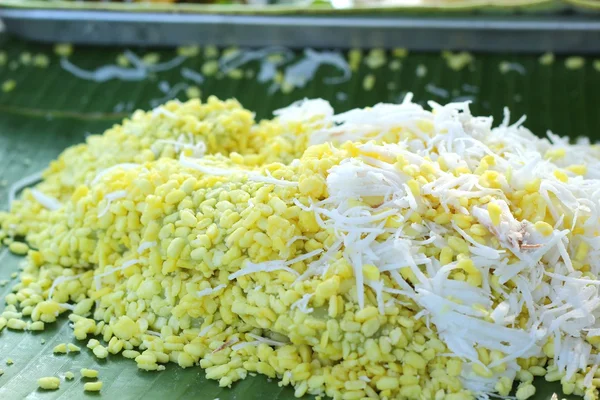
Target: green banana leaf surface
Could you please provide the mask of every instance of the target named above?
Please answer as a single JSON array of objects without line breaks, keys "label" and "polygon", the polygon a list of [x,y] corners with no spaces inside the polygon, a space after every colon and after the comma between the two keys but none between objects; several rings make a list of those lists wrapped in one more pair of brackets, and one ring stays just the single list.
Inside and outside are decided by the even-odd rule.
[{"label": "green banana leaf surface", "polygon": [[[260,79],[261,60],[250,62],[241,67],[241,74],[206,74],[200,79],[207,61],[204,54],[178,58],[175,49],[152,50],[129,49],[140,57],[150,54],[160,62],[170,61],[169,68],[157,68],[142,79],[131,81],[114,79],[98,82],[75,76],[66,70],[51,46],[25,43],[0,35],[0,176],[0,209],[7,209],[7,194],[9,186],[21,178],[41,170],[66,147],[83,141],[88,134],[102,132],[138,108],[149,109],[171,98],[186,99],[186,88],[200,88],[203,99],[210,95],[226,98],[235,97],[246,107],[256,112],[257,119],[269,117],[274,110],[300,99],[319,97],[329,100],[338,112],[383,102],[399,102],[408,91],[414,93],[415,100],[424,103],[429,99],[441,103],[456,100],[471,100],[473,113],[481,115],[493,115],[497,124],[501,121],[504,107],[510,107],[512,122],[527,114],[526,126],[539,135],[545,135],[546,130],[573,137],[586,136],[599,140],[600,63],[589,56],[580,68],[570,69],[565,66],[565,57],[557,57],[549,66],[539,62],[538,55],[474,54],[471,64],[457,71],[449,67],[445,58],[438,53],[412,54],[398,59],[388,52],[385,64],[375,67],[364,61],[348,75],[333,65],[321,65],[314,75],[293,90],[282,90],[275,79]],[[207,380],[199,367],[184,369],[170,363],[163,372],[146,372],[138,370],[134,361],[111,355],[105,360],[97,360],[83,343],[73,339],[67,318],[63,318],[40,333],[20,332],[4,329],[0,335],[0,399],[76,399],[90,397],[113,399],[205,399],[210,400],[293,399],[293,391],[261,376],[249,377],[228,389],[219,388],[216,382]],[[126,49],[77,47],[67,59],[70,64],[90,72],[114,62]],[[18,270],[20,258],[0,246],[0,283],[8,282],[0,288],[2,299],[17,282],[13,274]],[[100,394],[84,393],[78,370],[84,367],[99,369],[104,386]],[[537,380],[535,400],[549,400],[555,392],[561,398],[576,398],[562,395],[559,384]],[[46,376],[61,376],[60,390],[44,391],[37,388],[37,379]],[[54,355],[52,349],[58,343],[75,342],[83,348],[80,354]],[[283,72],[307,58],[302,51],[288,53],[290,58],[276,67]],[[73,381],[62,379],[68,370],[76,373]]]}]

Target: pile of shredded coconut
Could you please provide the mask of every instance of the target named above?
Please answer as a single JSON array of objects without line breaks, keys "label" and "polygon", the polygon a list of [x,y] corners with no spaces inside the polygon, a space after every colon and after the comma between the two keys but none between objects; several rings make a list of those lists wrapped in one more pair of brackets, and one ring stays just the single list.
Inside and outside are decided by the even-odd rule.
[{"label": "pile of shredded coconut", "polygon": [[23,252],[13,238],[24,235],[30,247],[18,285],[7,299],[12,317],[32,319],[25,325],[0,318],[0,326],[25,328],[36,322],[52,323],[60,313],[69,311],[77,340],[98,336],[111,354],[124,353],[145,370],[161,370],[170,360],[184,367],[199,365],[224,387],[255,372],[279,379],[281,385],[294,385],[297,397],[307,393],[341,399],[466,399],[508,395],[514,387],[519,400],[535,395],[534,376],[562,383],[563,391],[597,399],[600,332],[599,257],[600,148],[583,139],[574,144],[551,133],[540,139],[522,126],[524,119],[510,125],[508,111],[502,124],[492,129],[492,117],[472,117],[467,103],[429,104],[431,112],[412,102],[409,95],[402,104],[381,104],[336,115],[326,100],[305,100],[277,111],[275,120],[255,123],[251,114],[232,102],[172,102],[149,113],[137,112],[130,121],[67,151],[42,174],[44,181],[15,201],[11,213],[0,214],[1,234],[16,252]]}]

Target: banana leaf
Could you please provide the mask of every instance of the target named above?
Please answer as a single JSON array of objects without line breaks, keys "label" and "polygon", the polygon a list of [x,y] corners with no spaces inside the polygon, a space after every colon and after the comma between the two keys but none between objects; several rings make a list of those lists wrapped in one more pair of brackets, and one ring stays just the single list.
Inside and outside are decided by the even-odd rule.
[{"label": "banana leaf", "polygon": [[[390,53],[386,65],[373,69],[363,63],[346,81],[334,83],[326,78],[340,77],[340,71],[332,66],[322,66],[304,87],[283,93],[270,81],[260,83],[256,77],[261,62],[251,62],[243,67],[243,78],[234,79],[226,75],[205,76],[202,85],[191,81],[189,71],[201,71],[206,58],[202,55],[190,57],[168,70],[150,73],[144,80],[126,81],[115,79],[99,82],[78,78],[65,70],[50,46],[26,43],[0,36],[0,84],[6,90],[0,90],[0,208],[6,209],[8,187],[17,180],[42,169],[66,147],[83,141],[88,134],[101,132],[138,108],[148,109],[170,98],[186,99],[184,87],[199,84],[204,97],[214,94],[222,98],[235,97],[260,118],[269,117],[273,110],[303,98],[321,97],[331,102],[337,112],[380,102],[399,102],[406,92],[413,92],[417,101],[434,100],[441,103],[453,100],[472,100],[474,114],[494,116],[497,123],[502,120],[503,107],[510,107],[513,122],[525,113],[528,118],[525,125],[538,134],[544,135],[547,129],[570,137],[587,136],[595,140],[600,139],[600,115],[597,111],[600,89],[600,73],[589,58],[581,69],[567,69],[561,56],[552,65],[541,65],[537,55],[477,54],[470,66],[458,71],[450,68],[440,53],[412,54],[400,59],[401,68],[391,68],[393,57]],[[104,384],[100,396],[109,399],[245,399],[264,399],[285,400],[294,398],[292,388],[283,388],[261,376],[249,377],[227,389],[219,388],[216,382],[207,380],[199,367],[183,369],[171,363],[164,372],[145,372],[138,370],[134,361],[111,355],[107,360],[97,360],[83,342],[79,343],[73,338],[67,319],[63,318],[40,333],[10,331],[6,328],[0,334],[0,365],[11,359],[15,364],[0,366],[5,372],[0,377],[0,399],[75,399],[99,396],[83,392],[84,380],[79,379],[77,371],[84,367],[98,369]],[[76,48],[69,58],[71,64],[90,70],[113,63],[125,49],[107,48]],[[7,284],[0,287],[0,297],[4,297],[18,281],[10,276],[18,270],[20,258],[0,247],[0,282],[7,280]],[[63,376],[68,371],[77,372],[75,381],[62,380],[59,391],[44,391],[37,388],[37,379],[46,376]],[[535,400],[549,400],[555,392],[562,398],[576,398],[561,395],[559,384],[537,380]],[[79,355],[53,355],[54,345],[65,342],[77,343],[83,348]],[[171,49],[156,52],[162,62],[174,59],[177,53]],[[42,55],[48,56],[49,65],[42,69],[30,60]],[[285,65],[294,65],[305,56],[297,51]],[[375,80],[372,89],[366,91],[363,82],[370,74]],[[4,83],[14,81],[14,89],[8,91]],[[144,49],[131,49],[140,56],[144,56]]]}]

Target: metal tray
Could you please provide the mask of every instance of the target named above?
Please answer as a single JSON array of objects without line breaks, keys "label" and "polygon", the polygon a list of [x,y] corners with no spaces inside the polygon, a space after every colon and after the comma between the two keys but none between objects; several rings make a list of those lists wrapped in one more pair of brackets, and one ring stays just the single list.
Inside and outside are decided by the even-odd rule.
[{"label": "metal tray", "polygon": [[331,15],[374,14],[388,15],[392,13],[407,15],[419,13],[423,14],[482,13],[497,14],[555,12],[568,9],[594,9],[599,0],[390,0],[280,0],[274,4],[270,4],[265,0],[248,0],[247,4],[234,3],[230,4],[218,2],[213,3],[179,2],[132,1],[48,0],[1,0],[0,8],[59,10],[84,10],[117,11],[137,13],[154,12],[242,15],[275,15],[324,14]]},{"label": "metal tray", "polygon": [[134,13],[110,11],[10,9],[0,9],[0,15],[8,32],[27,39],[45,42],[68,42],[76,44],[113,45],[174,46],[184,44],[211,44],[219,46],[265,46],[278,45],[290,47],[335,48],[365,47],[405,47],[410,49],[429,51],[444,49],[459,49],[477,51],[506,51],[517,52],[550,51],[562,53],[600,53],[600,19],[593,15],[547,16],[489,16],[463,17],[402,16],[394,17],[361,16],[279,15],[231,15],[156,13]]}]

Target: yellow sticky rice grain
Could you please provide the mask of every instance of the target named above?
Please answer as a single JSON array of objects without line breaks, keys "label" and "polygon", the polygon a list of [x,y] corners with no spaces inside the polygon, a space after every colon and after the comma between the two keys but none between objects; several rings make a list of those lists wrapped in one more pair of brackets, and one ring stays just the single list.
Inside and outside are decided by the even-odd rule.
[{"label": "yellow sticky rice grain", "polygon": [[84,385],[84,391],[93,392],[97,392],[101,390],[103,383],[100,381],[96,381],[98,382],[86,382]]},{"label": "yellow sticky rice grain", "polygon": [[219,50],[217,47],[210,45],[211,46],[206,46],[204,50],[204,54],[205,58],[217,58],[219,55]]},{"label": "yellow sticky rice grain", "polygon": [[160,60],[160,55],[161,54],[152,52],[153,53],[148,53],[143,56],[142,58],[142,62],[147,65],[153,65],[157,64]]},{"label": "yellow sticky rice grain", "polygon": [[421,78],[426,76],[428,72],[428,70],[426,66],[422,64],[419,64],[417,67],[415,72],[417,77]]},{"label": "yellow sticky rice grain", "polygon": [[24,52],[19,55],[19,60],[21,64],[25,66],[29,66],[32,62],[33,58],[32,54],[28,52]]},{"label": "yellow sticky rice grain", "polygon": [[[395,71],[401,70],[402,64],[400,60],[392,60],[389,64],[389,66],[390,70]],[[390,83],[392,83],[391,81]]]},{"label": "yellow sticky rice grain", "polygon": [[46,390],[56,390],[59,388],[60,384],[60,379],[56,377],[43,377],[38,379],[38,384],[39,388]]},{"label": "yellow sticky rice grain", "polygon": [[219,71],[219,65],[218,61],[214,60],[209,60],[204,63],[201,68],[202,74],[203,74],[208,77],[213,76]]},{"label": "yellow sticky rice grain", "polygon": [[16,81],[11,79],[4,81],[1,86],[1,90],[6,93],[11,92],[16,86]]},{"label": "yellow sticky rice grain", "polygon": [[186,97],[187,95],[188,99],[192,99],[197,98],[197,99],[201,98],[201,89],[197,86],[191,86],[186,89]]},{"label": "yellow sticky rice grain", "polygon": [[67,352],[67,345],[66,343],[63,343],[56,345],[53,350],[53,353],[57,354],[58,353],[66,354]]},{"label": "yellow sticky rice grain", "polygon": [[395,57],[399,58],[403,58],[407,56],[408,54],[408,50],[405,48],[396,48],[392,50],[392,55]]},{"label": "yellow sticky rice grain", "polygon": [[84,385],[84,391],[93,392],[97,392],[101,390],[103,383],[100,381],[96,381],[98,382],[86,382]]},{"label": "yellow sticky rice grain", "polygon": [[50,60],[48,56],[40,53],[41,54],[36,54],[33,58],[33,65],[40,68],[45,68],[49,66]]},{"label": "yellow sticky rice grain", "polygon": [[69,380],[73,380],[75,376],[73,372],[69,371],[68,370],[65,374],[65,379]]},{"label": "yellow sticky rice grain", "polygon": [[183,46],[177,47],[176,51],[178,55],[186,57],[193,57],[197,56],[200,52],[200,46],[190,45],[188,46]]},{"label": "yellow sticky rice grain", "polygon": [[93,369],[90,369],[84,368],[80,370],[81,376],[87,378],[97,378],[98,376],[98,371]]},{"label": "yellow sticky rice grain", "polygon": [[357,71],[360,67],[363,56],[362,50],[360,49],[351,49],[348,53],[348,62],[350,67],[352,71]]},{"label": "yellow sticky rice grain", "polygon": [[[42,173],[43,180],[33,188],[24,189],[8,213],[0,213],[0,233],[8,238],[24,237],[30,247],[0,322],[15,330],[53,322],[67,312],[76,340],[84,341],[98,359],[121,353],[146,371],[161,371],[169,361],[185,368],[200,367],[224,388],[256,372],[294,387],[296,397],[308,394],[338,399],[474,399],[478,393],[496,393],[506,397],[517,384],[516,399],[523,400],[534,395],[533,376],[561,382],[569,392],[583,395],[596,388],[594,361],[600,345],[599,331],[577,305],[596,306],[597,215],[592,201],[583,201],[595,181],[585,165],[600,158],[599,147],[539,139],[523,128],[506,124],[492,131],[490,120],[472,117],[464,104],[437,107],[430,113],[406,98],[402,105],[381,105],[336,116],[324,100],[307,100],[278,111],[276,118],[259,122],[235,100],[170,102],[149,112],[138,111],[119,125],[66,150]],[[58,378],[41,378],[39,387],[59,385]],[[86,382],[85,391],[100,391],[102,382]],[[59,344],[59,352],[80,350],[77,345]],[[98,371],[82,368],[82,377],[97,378]],[[514,161],[526,148],[537,155]],[[534,148],[520,147],[525,137]]]},{"label": "yellow sticky rice grain", "polygon": [[128,57],[124,54],[120,53],[116,58],[116,64],[122,67],[127,67],[130,65],[130,61]]},{"label": "yellow sticky rice grain", "polygon": [[368,74],[364,77],[362,85],[364,90],[367,91],[368,91],[372,90],[374,86],[376,81],[376,77],[372,74]]},{"label": "yellow sticky rice grain", "polygon": [[377,69],[381,67],[386,64],[387,58],[386,53],[384,49],[371,49],[365,58],[365,64],[371,69]]},{"label": "yellow sticky rice grain", "polygon": [[22,255],[26,254],[28,252],[29,248],[26,243],[18,242],[13,242],[9,245],[9,249],[13,254]]},{"label": "yellow sticky rice grain", "polygon": [[468,66],[474,61],[472,54],[468,52],[461,52],[455,53],[448,51],[443,51],[441,55],[446,61],[448,67],[455,71],[459,71]]},{"label": "yellow sticky rice grain", "polygon": [[565,59],[565,66],[567,69],[574,70],[582,68],[585,64],[585,58],[578,56],[573,56]]},{"label": "yellow sticky rice grain", "polygon": [[73,48],[71,44],[67,43],[59,43],[54,46],[54,53],[58,55],[59,56],[66,57],[70,56],[73,52]]},{"label": "yellow sticky rice grain", "polygon": [[73,352],[80,352],[81,348],[78,346],[72,343],[68,343],[67,346],[67,348],[70,353]]},{"label": "yellow sticky rice grain", "polygon": [[554,63],[555,57],[553,53],[549,52],[548,52],[541,55],[538,60],[541,65],[550,65]]}]

